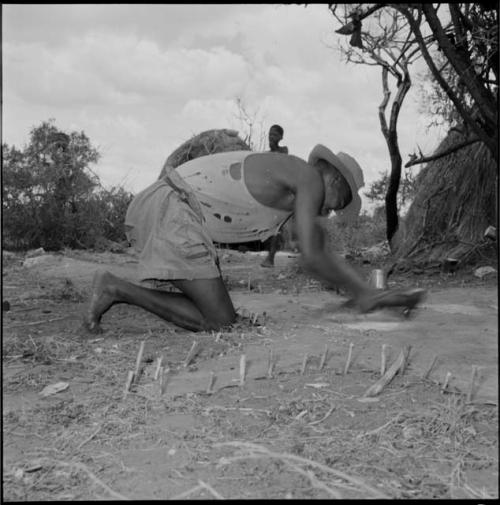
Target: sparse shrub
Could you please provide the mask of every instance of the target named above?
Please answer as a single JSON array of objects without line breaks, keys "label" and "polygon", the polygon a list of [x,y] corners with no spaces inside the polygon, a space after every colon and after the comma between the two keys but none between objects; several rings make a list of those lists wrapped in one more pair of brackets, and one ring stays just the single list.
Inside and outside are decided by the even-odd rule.
[{"label": "sparse shrub", "polygon": [[58,130],[51,120],[31,129],[29,144],[21,151],[14,146],[2,145],[3,164],[2,169],[2,205],[3,243],[5,248],[15,250],[42,247],[47,250],[58,250],[65,247],[76,248],[93,248],[102,240],[120,241],[125,239],[123,218],[133,196],[122,188],[113,187],[109,190],[102,187],[99,179],[88,166],[97,162],[100,155],[83,132],[72,132],[68,135]]},{"label": "sparse shrub", "polygon": [[355,223],[349,225],[340,223],[333,218],[324,220],[323,225],[327,234],[330,248],[338,253],[347,252],[356,255],[360,249],[382,242],[386,240],[385,231],[385,211],[383,207],[378,207],[372,216],[365,212],[361,214]]}]

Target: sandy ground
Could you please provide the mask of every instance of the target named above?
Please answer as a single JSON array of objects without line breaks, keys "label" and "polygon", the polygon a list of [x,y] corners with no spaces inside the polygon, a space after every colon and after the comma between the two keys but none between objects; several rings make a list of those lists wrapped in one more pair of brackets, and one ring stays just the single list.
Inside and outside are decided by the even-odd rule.
[{"label": "sandy ground", "polygon": [[[469,286],[465,288],[432,286],[425,302],[407,319],[395,310],[385,310],[363,315],[341,307],[345,297],[330,291],[319,291],[314,283],[305,286],[298,292],[291,287],[268,293],[259,292],[259,284],[271,273],[275,274],[298,261],[293,253],[279,253],[276,259],[276,267],[272,271],[260,267],[261,254],[248,252],[241,254],[232,251],[225,254],[222,265],[223,274],[240,277],[240,287],[251,287],[232,294],[234,305],[257,314],[266,314],[267,323],[263,329],[283,367],[300,368],[305,354],[320,356],[327,344],[331,352],[332,366],[341,367],[347,354],[350,342],[354,344],[355,357],[367,366],[376,367],[380,358],[381,346],[385,343],[389,358],[394,358],[403,346],[411,346],[411,366],[415,373],[423,374],[437,357],[431,374],[437,381],[444,382],[447,372],[452,373],[449,385],[467,391],[473,365],[478,367],[477,387],[474,397],[479,401],[498,402],[498,295],[496,286]],[[136,261],[131,253],[122,257],[116,255],[108,265],[105,255],[98,257],[98,262],[61,256],[45,255],[28,261],[28,267],[49,278],[70,278],[77,288],[87,288],[96,269],[108,270],[129,280],[136,281],[135,270]],[[214,363],[206,361],[198,372],[179,377],[177,387],[173,383],[171,393],[204,390],[211,369],[217,371],[219,388],[227,384],[236,365],[234,358]],[[246,358],[254,365],[248,367],[249,378],[262,376],[267,370],[267,352],[260,343],[245,347]]]},{"label": "sandy ground", "polygon": [[[294,254],[279,253],[274,270],[260,267],[262,257],[255,253],[221,252],[221,266],[236,307],[259,317],[260,326],[243,325],[227,332],[198,334],[178,329],[135,307],[116,306],[102,319],[103,335],[89,336],[79,328],[94,271],[103,268],[134,282],[136,261],[133,255],[68,251],[64,254],[11,258],[3,272],[3,300],[10,300],[11,308],[3,317],[4,490],[7,500],[143,498],[464,498],[484,499],[498,497],[498,338],[498,304],[496,279],[478,279],[471,275],[405,275],[389,279],[389,287],[416,285],[428,288],[426,302],[407,319],[398,311],[385,310],[363,315],[341,306],[345,297],[302,274]],[[381,349],[384,343],[389,367],[404,347],[411,346],[408,367],[377,398],[363,399],[364,392],[380,378]],[[139,383],[125,399],[122,389],[128,370],[133,369],[140,342],[145,341],[144,365]],[[164,394],[153,377],[159,356],[172,372],[165,380]],[[40,393],[47,385],[65,383],[65,390],[43,398]],[[199,350],[188,367],[183,362],[194,341]],[[245,384],[239,386],[241,355],[246,357]],[[356,268],[366,277],[374,264],[357,264]],[[350,346],[353,354],[348,374],[343,373]],[[267,377],[271,352],[276,362],[271,378]],[[473,390],[469,392],[472,367],[478,371]],[[436,361],[426,380],[421,376]],[[325,349],[329,351],[320,370],[320,362]],[[205,393],[212,378],[211,393]],[[446,392],[441,391],[447,376]]]}]

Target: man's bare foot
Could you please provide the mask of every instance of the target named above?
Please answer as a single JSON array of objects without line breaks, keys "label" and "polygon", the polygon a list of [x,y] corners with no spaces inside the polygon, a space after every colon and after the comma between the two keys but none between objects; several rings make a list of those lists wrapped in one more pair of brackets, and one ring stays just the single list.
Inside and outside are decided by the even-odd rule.
[{"label": "man's bare foot", "polygon": [[361,312],[364,313],[386,307],[402,307],[410,310],[423,301],[426,295],[427,291],[421,288],[411,288],[409,289],[390,290],[388,291],[376,292],[358,300],[357,304]]},{"label": "man's bare foot", "polygon": [[110,292],[109,285],[113,278],[111,273],[99,271],[94,274],[92,286],[92,292],[87,312],[85,315],[83,323],[84,327],[89,331],[93,333],[98,333],[102,332],[99,324],[102,316],[116,301],[114,297]]},{"label": "man's bare foot", "polygon": [[261,267],[269,268],[273,268],[274,266],[274,262],[268,258],[267,258],[261,263]]}]

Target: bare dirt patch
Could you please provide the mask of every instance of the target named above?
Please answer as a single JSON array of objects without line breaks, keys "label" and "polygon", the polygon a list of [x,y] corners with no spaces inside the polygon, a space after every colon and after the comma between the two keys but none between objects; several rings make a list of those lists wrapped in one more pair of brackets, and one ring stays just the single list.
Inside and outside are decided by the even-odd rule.
[{"label": "bare dirt patch", "polygon": [[[136,307],[116,306],[103,318],[104,335],[89,336],[79,328],[94,268],[109,268],[116,273],[134,280],[134,259],[131,255],[68,251],[25,268],[21,254],[4,256],[3,299],[10,302],[11,310],[3,313],[3,439],[4,499],[15,500],[274,498],[462,498],[483,499],[498,498],[497,313],[496,279],[476,279],[471,272],[459,275],[410,273],[391,278],[392,285],[421,285],[431,290],[425,305],[409,321],[397,313],[384,311],[364,316],[340,307],[343,297],[304,275],[295,258],[279,255],[276,269],[262,269],[259,256],[226,251],[221,254],[223,271],[237,305],[262,316],[262,325],[241,324],[231,332],[194,334],[168,324]],[[380,347],[386,343],[389,366],[404,344],[413,346],[408,365],[375,399],[362,398],[365,390],[380,378]],[[141,340],[145,343],[141,380],[124,399],[123,390],[128,371],[133,369]],[[153,375],[158,356],[172,370],[163,396]],[[467,384],[473,364],[481,369],[471,402],[467,399]],[[238,385],[240,354],[247,355],[248,369],[244,386]],[[64,391],[45,397],[39,394],[48,385],[62,382],[69,385]],[[201,346],[189,368],[183,363],[194,340]],[[271,379],[267,377],[269,350],[279,357]],[[436,354],[440,358],[427,380],[422,378],[424,370]],[[343,371],[350,343],[355,351],[348,374]],[[211,394],[205,393],[210,371],[218,376]],[[319,365],[326,344],[330,355],[321,371]],[[447,372],[452,373],[445,393],[441,389]],[[375,265],[357,265],[364,276]],[[303,369],[303,356],[310,355]]]}]

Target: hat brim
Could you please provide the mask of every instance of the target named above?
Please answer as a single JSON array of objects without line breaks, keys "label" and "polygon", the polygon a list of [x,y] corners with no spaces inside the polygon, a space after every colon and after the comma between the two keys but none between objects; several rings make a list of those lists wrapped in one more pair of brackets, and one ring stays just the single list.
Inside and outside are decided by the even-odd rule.
[{"label": "hat brim", "polygon": [[359,215],[362,206],[362,202],[358,192],[359,189],[349,169],[346,165],[350,163],[348,158],[343,161],[329,149],[323,145],[319,144],[314,147],[309,156],[308,163],[314,166],[319,160],[323,160],[335,167],[343,176],[346,180],[350,187],[352,196],[351,202],[344,208],[334,212],[342,222],[351,223],[355,221]]}]

